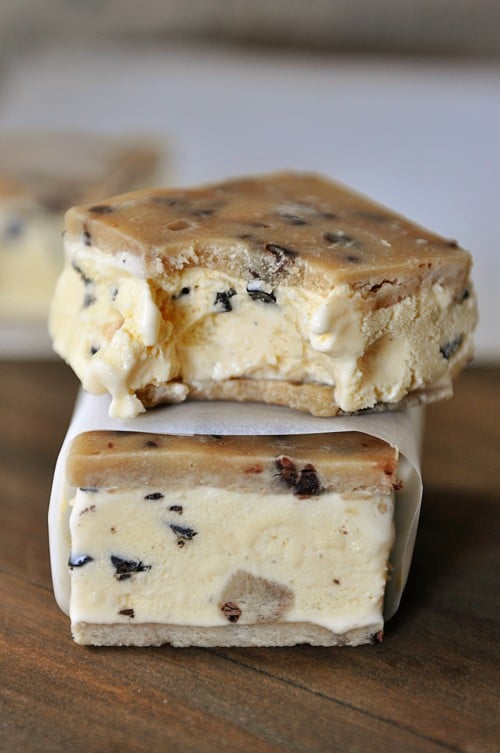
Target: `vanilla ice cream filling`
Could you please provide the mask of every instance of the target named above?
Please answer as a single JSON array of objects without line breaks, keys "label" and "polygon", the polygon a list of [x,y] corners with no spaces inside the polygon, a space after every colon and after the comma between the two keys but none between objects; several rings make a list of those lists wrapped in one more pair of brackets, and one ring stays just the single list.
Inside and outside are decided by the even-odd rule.
[{"label": "vanilla ice cream filling", "polygon": [[335,286],[328,295],[287,285],[286,280],[274,287],[262,280],[243,280],[217,270],[191,267],[147,280],[141,258],[125,253],[112,256],[76,242],[68,245],[68,260],[55,292],[50,323],[55,349],[71,364],[87,390],[95,395],[107,391],[112,397],[110,413],[113,417],[130,418],[144,409],[135,392],[147,385],[173,382],[173,399],[184,400],[192,384],[233,379],[280,380],[295,383],[315,383],[332,387],[332,396],[344,412],[373,407],[378,402],[398,402],[408,393],[447,378],[453,359],[472,353],[472,336],[467,334],[475,317],[475,299],[471,292],[460,302],[437,283],[386,307],[375,308],[371,300],[345,283]]},{"label": "vanilla ice cream filling", "polygon": [[[327,491],[313,498],[301,498],[291,494],[242,492],[207,486],[194,488],[133,488],[102,490],[78,490],[70,503],[71,554],[69,563],[71,580],[70,613],[72,623],[155,623],[196,626],[222,626],[236,614],[240,625],[275,619],[287,622],[310,622],[338,633],[370,625],[383,625],[382,613],[389,555],[394,540],[393,494],[354,496]],[[228,615],[227,600],[240,611]],[[260,595],[250,593],[255,582]],[[235,585],[235,591],[228,590],[228,582]]]}]

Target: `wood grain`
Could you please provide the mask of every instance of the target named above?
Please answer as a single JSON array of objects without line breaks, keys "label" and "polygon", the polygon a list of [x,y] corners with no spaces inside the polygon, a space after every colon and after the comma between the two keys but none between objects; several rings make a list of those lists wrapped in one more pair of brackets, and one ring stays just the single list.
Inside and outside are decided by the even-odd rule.
[{"label": "wood grain", "polygon": [[457,383],[455,399],[428,408],[423,465],[425,490],[422,515],[411,573],[400,610],[388,624],[384,644],[353,649],[296,648],[276,649],[95,649],[76,646],[70,638],[67,618],[59,612],[51,592],[46,523],[47,505],[54,463],[70,417],[78,382],[63,363],[1,363],[0,369],[0,753],[128,752],[157,751],[253,751],[260,753],[344,751],[432,753],[458,751],[465,753],[494,753],[499,749],[498,700],[499,679],[498,514],[500,475],[498,456],[500,433],[500,368],[468,369]]}]

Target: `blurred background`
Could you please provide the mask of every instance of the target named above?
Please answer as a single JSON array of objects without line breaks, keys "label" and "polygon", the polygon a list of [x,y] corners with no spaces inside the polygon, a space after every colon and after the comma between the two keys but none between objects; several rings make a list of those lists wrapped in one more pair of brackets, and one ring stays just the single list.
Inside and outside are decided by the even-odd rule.
[{"label": "blurred background", "polygon": [[[157,182],[191,184],[239,174],[285,169],[316,170],[347,184],[472,250],[481,316],[477,340],[477,361],[488,362],[500,360],[499,305],[500,260],[497,223],[500,206],[500,5],[498,0],[147,0],[43,0],[2,0],[0,7],[0,134],[15,131],[87,131],[112,136],[153,136],[163,153]],[[35,344],[29,335],[7,339],[0,337],[0,354],[20,348],[33,355]]]}]

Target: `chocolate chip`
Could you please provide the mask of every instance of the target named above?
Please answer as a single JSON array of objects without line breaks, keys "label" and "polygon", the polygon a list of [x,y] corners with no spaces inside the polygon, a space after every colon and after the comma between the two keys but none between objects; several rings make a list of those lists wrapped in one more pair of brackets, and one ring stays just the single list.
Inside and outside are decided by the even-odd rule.
[{"label": "chocolate chip", "polygon": [[97,299],[96,296],[91,293],[85,293],[82,305],[83,309],[88,308],[96,303]]},{"label": "chocolate chip", "polygon": [[90,355],[92,356],[99,352],[100,348],[97,346],[91,346],[90,351]]},{"label": "chocolate chip", "polygon": [[186,287],[182,287],[180,291],[176,294],[172,296],[172,300],[176,300],[184,296],[185,296],[189,295],[191,291],[190,287],[184,286]]},{"label": "chocolate chip", "polygon": [[155,501],[164,498],[163,494],[159,492],[155,492],[153,493],[148,494],[143,498],[146,500],[150,500]]},{"label": "chocolate chip", "polygon": [[224,616],[228,621],[232,623],[236,623],[241,615],[241,610],[238,605],[233,602],[228,601],[223,604],[220,608]]},{"label": "chocolate chip", "polygon": [[183,506],[179,505],[172,505],[168,507],[169,511],[170,511],[178,513],[180,516],[183,512]]},{"label": "chocolate chip", "polygon": [[149,198],[149,201],[154,204],[162,205],[167,206],[175,206],[180,203],[180,198],[175,198],[168,196],[157,195]]},{"label": "chocolate chip", "polygon": [[87,246],[91,246],[92,244],[92,240],[90,232],[86,229],[84,229],[83,236],[84,245]]},{"label": "chocolate chip", "polygon": [[177,538],[177,544],[179,547],[183,547],[187,541],[191,541],[197,534],[195,530],[189,527],[185,527],[174,524],[170,524],[170,528],[175,534]]},{"label": "chocolate chip", "polygon": [[334,231],[325,233],[323,237],[329,244],[343,247],[354,248],[359,248],[361,245],[360,241],[348,235],[342,231]]},{"label": "chocolate chip", "polygon": [[461,345],[463,341],[463,336],[459,335],[451,341],[448,342],[440,348],[440,352],[443,357],[448,361],[454,353],[458,350]]},{"label": "chocolate chip", "polygon": [[105,204],[98,204],[100,205],[95,205],[89,208],[89,212],[96,214],[102,214],[100,215],[112,213],[114,209],[111,205]]},{"label": "chocolate chip", "polygon": [[275,463],[280,479],[284,481],[289,487],[294,487],[298,479],[298,473],[295,465],[292,460],[285,456],[282,456],[276,459]]},{"label": "chocolate chip", "polygon": [[116,580],[122,580],[129,579],[132,575],[136,573],[148,571],[151,569],[151,565],[144,565],[142,561],[126,560],[115,555],[110,555],[111,562],[116,571],[115,576]]},{"label": "chocolate chip", "polygon": [[274,256],[276,260],[277,268],[279,270],[289,261],[293,261],[298,254],[296,250],[288,248],[272,243],[267,243],[265,246],[265,250],[269,252]]},{"label": "chocolate chip", "polygon": [[72,569],[76,567],[81,567],[87,564],[92,561],[93,561],[93,557],[89,555],[75,555],[71,554],[68,561],[68,566]]},{"label": "chocolate chip", "polygon": [[445,241],[445,245],[446,245],[451,248],[459,248],[459,243],[455,239],[452,239]]},{"label": "chocolate chip", "polygon": [[92,487],[79,487],[80,491],[84,492],[93,493],[94,493],[98,492],[98,488]]},{"label": "chocolate chip", "polygon": [[290,213],[280,213],[280,217],[290,224],[296,226],[301,226],[309,224],[305,219],[297,215]]},{"label": "chocolate chip", "polygon": [[217,292],[214,303],[214,306],[222,305],[223,309],[221,313],[224,312],[228,312],[232,311],[232,306],[229,300],[238,293],[233,289],[235,288],[231,288],[226,291]]},{"label": "chocolate chip", "polygon": [[299,496],[303,497],[312,496],[318,496],[321,492],[321,485],[315,469],[313,465],[307,463],[301,471],[299,478],[295,485],[294,493]]},{"label": "chocolate chip", "polygon": [[136,617],[135,616],[135,613],[133,608],[124,608],[126,609],[119,610],[118,614],[132,618]]},{"label": "chocolate chip", "polygon": [[392,218],[386,215],[381,214],[374,212],[360,210],[353,213],[363,219],[376,223],[382,223],[387,222],[392,220]]},{"label": "chocolate chip", "polygon": [[346,255],[346,259],[349,263],[353,263],[355,264],[360,262],[361,260],[362,259],[358,256],[350,254],[352,255]]},{"label": "chocolate chip", "polygon": [[255,300],[263,302],[267,304],[276,304],[276,298],[272,289],[266,291],[264,287],[265,283],[259,280],[249,281],[246,287],[246,291],[252,300]]},{"label": "chocolate chip", "polygon": [[299,474],[296,465],[292,460],[285,456],[281,456],[275,460],[275,465],[278,471],[278,476],[292,489],[295,495],[303,497],[320,495],[321,491],[321,485],[315,469],[311,464],[306,464]]},{"label": "chocolate chip", "polygon": [[14,218],[9,221],[4,229],[2,234],[5,240],[10,241],[19,238],[22,234],[24,230],[24,224],[22,220],[18,218]]},{"label": "chocolate chip", "polygon": [[149,440],[145,442],[145,446],[149,448],[158,448],[158,442],[157,442],[153,440]]},{"label": "chocolate chip", "polygon": [[84,285],[88,285],[92,283],[93,281],[91,278],[87,277],[78,265],[73,260],[72,265],[72,267],[80,276],[84,284]]},{"label": "chocolate chip", "polygon": [[200,209],[192,211],[192,215],[196,217],[202,218],[211,216],[215,214],[216,210],[212,208],[209,208],[205,209]]},{"label": "chocolate chip", "polygon": [[381,289],[383,285],[387,284],[390,285],[394,284],[393,280],[385,279],[379,283],[372,285],[369,289],[370,292],[376,292],[380,289]]},{"label": "chocolate chip", "polygon": [[470,297],[470,291],[466,288],[465,288],[459,297],[459,302],[462,302],[466,300]]}]

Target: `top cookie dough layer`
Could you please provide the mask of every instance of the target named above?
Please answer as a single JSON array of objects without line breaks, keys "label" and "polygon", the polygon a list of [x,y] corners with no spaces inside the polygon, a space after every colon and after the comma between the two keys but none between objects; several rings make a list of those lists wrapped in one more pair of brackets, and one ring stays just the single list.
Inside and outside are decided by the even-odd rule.
[{"label": "top cookie dough layer", "polygon": [[87,245],[93,245],[107,253],[129,252],[142,258],[145,278],[182,268],[203,265],[274,284],[285,279],[291,284],[297,282],[325,290],[345,282],[356,285],[362,293],[375,294],[384,286],[383,295],[402,295],[401,285],[416,287],[425,278],[451,285],[459,293],[465,288],[470,269],[471,257],[453,241],[435,235],[348,189],[315,175],[282,173],[268,176],[231,180],[200,189],[144,190],[118,196],[101,203],[73,208],[66,215],[67,239],[84,238]]}]

